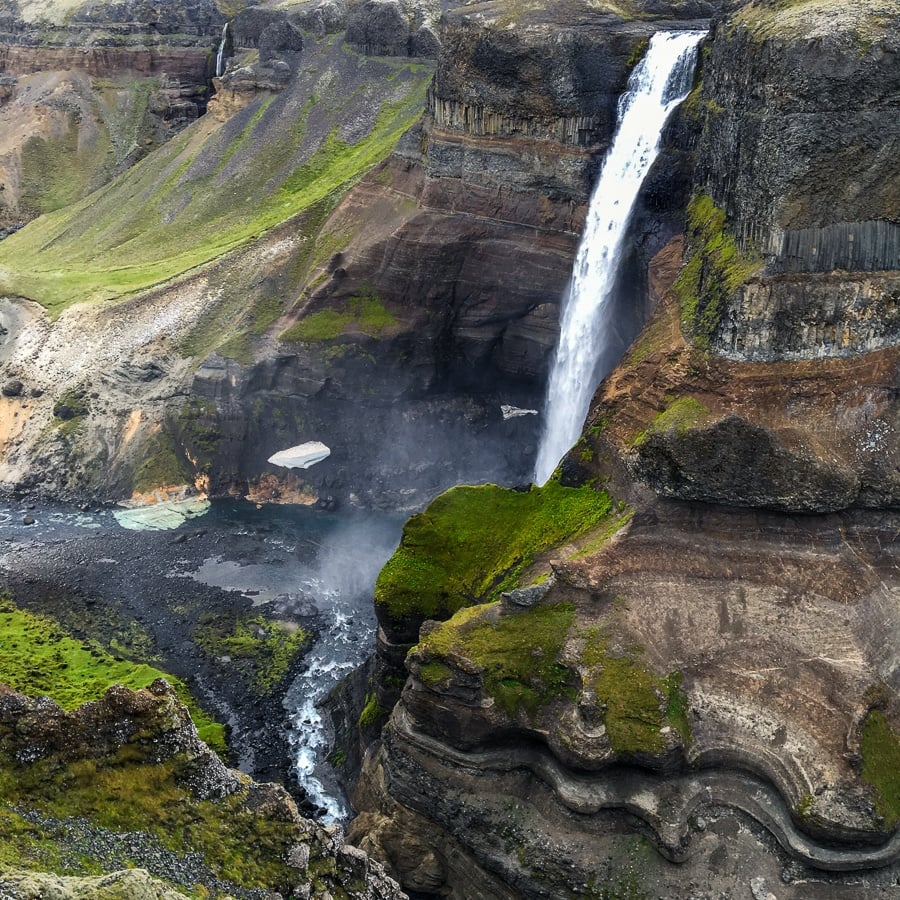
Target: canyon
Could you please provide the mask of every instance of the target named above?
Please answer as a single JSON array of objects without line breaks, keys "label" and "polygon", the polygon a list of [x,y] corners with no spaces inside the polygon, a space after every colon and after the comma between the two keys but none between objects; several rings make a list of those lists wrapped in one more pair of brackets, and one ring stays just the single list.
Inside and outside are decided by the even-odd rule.
[{"label": "canyon", "polygon": [[[373,590],[378,627],[374,661],[327,702],[355,817],[348,825],[349,850],[272,793],[263,805],[319,856],[263,887],[299,896],[532,897],[883,897],[900,884],[900,701],[898,697],[898,302],[900,298],[900,6],[894,1],[563,0],[538,5],[506,0],[457,6],[383,0],[244,7],[43,4],[19,1],[0,17],[0,228],[0,483],[17,502],[145,503],[190,496],[414,512]],[[619,362],[595,391],[580,436],[542,487],[530,483],[562,303],[597,175],[616,128],[618,99],[656,32],[704,30],[693,88],[669,120],[632,216],[607,319]],[[68,715],[82,718],[175,703],[160,684],[133,700],[120,693]],[[275,452],[320,440],[332,453],[309,469],[287,471],[267,462]],[[112,765],[154,740],[138,734],[85,752]],[[26,768],[13,712],[0,725],[0,752]],[[4,709],[59,722],[45,702],[3,694]],[[84,768],[47,750],[57,773]],[[35,809],[45,771],[29,768]],[[233,808],[270,788],[242,787]],[[205,753],[182,735],[174,752]],[[222,765],[212,782],[234,783]]]}]

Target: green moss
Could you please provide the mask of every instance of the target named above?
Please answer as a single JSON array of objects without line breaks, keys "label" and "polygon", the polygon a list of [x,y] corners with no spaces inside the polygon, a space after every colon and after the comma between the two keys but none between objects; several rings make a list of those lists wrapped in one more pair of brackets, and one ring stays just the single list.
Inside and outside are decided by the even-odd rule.
[{"label": "green moss", "polygon": [[346,749],[341,747],[342,748],[336,748],[329,753],[326,760],[335,768],[339,768],[345,765],[348,759],[348,753]]},{"label": "green moss", "polygon": [[331,340],[345,333],[354,332],[379,337],[385,329],[396,324],[396,319],[385,307],[380,297],[371,291],[361,295],[355,296],[341,302],[339,308],[324,309],[310,314],[280,334],[278,339],[288,342],[319,342]]},{"label": "green moss", "polygon": [[568,489],[553,481],[522,493],[492,485],[453,488],[438,497],[424,512],[412,517],[405,525],[401,545],[377,577],[375,601],[397,619],[412,617],[444,618],[461,608],[498,596],[501,591],[517,586],[520,572],[540,553],[567,540],[574,539],[600,523],[609,513],[612,503],[607,493],[588,486]]},{"label": "green moss", "polygon": [[662,433],[673,430],[679,434],[683,434],[703,421],[709,415],[709,409],[693,397],[682,397],[674,398],[670,397],[668,406],[654,418],[647,428],[636,435],[633,441],[634,446],[638,446],[644,442],[651,433]]},{"label": "green moss", "polygon": [[453,670],[448,666],[440,662],[430,662],[420,666],[417,671],[417,678],[424,684],[429,687],[436,687],[447,684],[453,678]]},{"label": "green moss", "polygon": [[193,466],[199,473],[208,474],[212,466],[212,460],[217,456],[221,435],[217,426],[217,408],[214,402],[193,397],[181,407],[175,417],[175,427],[179,440],[185,448]]},{"label": "green moss", "polygon": [[225,751],[224,726],[216,722],[197,705],[182,681],[149,665],[115,658],[96,644],[78,640],[69,635],[55,620],[19,609],[8,598],[0,598],[0,631],[3,635],[3,651],[0,655],[0,682],[30,696],[48,696],[65,709],[73,709],[88,701],[99,699],[111,684],[120,683],[132,689],[144,688],[157,678],[164,677],[172,684],[181,699],[189,708],[201,738],[219,751]]},{"label": "green moss", "polygon": [[234,618],[218,618],[198,626],[193,635],[195,641],[205,651],[213,657],[229,657],[234,665],[238,666],[248,673],[253,690],[260,696],[266,696],[272,693],[282,682],[299,656],[304,652],[308,644],[309,634],[302,629],[289,627],[281,623],[268,620],[262,616],[244,616]]},{"label": "green moss", "polygon": [[133,487],[135,491],[146,492],[159,487],[175,486],[190,483],[192,479],[187,463],[178,451],[169,435],[162,433],[154,437],[147,448],[147,455],[137,468],[134,478]]},{"label": "green moss", "polygon": [[626,62],[626,67],[629,72],[644,58],[649,47],[649,39],[644,38],[633,48]]},{"label": "green moss", "polygon": [[688,716],[690,707],[688,698],[682,687],[682,673],[675,672],[663,679],[663,693],[668,696],[668,702],[666,710],[666,718],[669,724],[677,730],[681,736],[685,746],[689,746],[693,740],[692,730]]},{"label": "green moss", "polygon": [[68,421],[75,417],[84,416],[89,414],[89,408],[84,391],[79,389],[65,392],[54,405],[53,412],[54,416],[64,421]]},{"label": "green moss", "polygon": [[367,694],[366,701],[358,719],[358,726],[363,729],[370,728],[376,725],[381,719],[387,715],[388,711],[379,705],[376,692],[371,692]]},{"label": "green moss", "polygon": [[863,49],[888,35],[896,25],[896,9],[892,10],[881,0],[857,0],[852,4],[841,4],[831,0],[770,0],[765,3],[748,3],[735,10],[730,17],[730,27],[740,25],[748,29],[753,39],[759,41],[775,37],[782,39],[799,38],[821,33],[823,26],[828,28],[830,32],[855,39]]},{"label": "green moss", "polygon": [[810,816],[814,801],[813,795],[807,793],[799,801],[796,808],[797,814],[801,820],[807,820]]},{"label": "green moss", "polygon": [[430,632],[412,652],[432,661],[425,665],[443,665],[433,661],[434,657],[445,657],[451,653],[463,655],[484,669],[484,687],[509,716],[515,716],[522,710],[531,718],[545,705],[561,696],[574,697],[575,674],[559,660],[568,633],[574,621],[574,607],[567,603],[536,607],[520,612],[499,615],[499,603],[464,609]]},{"label": "green moss", "polygon": [[675,728],[687,745],[692,739],[688,717],[688,700],[681,688],[681,677],[678,672],[661,679],[640,664],[641,648],[632,648],[631,653],[611,653],[607,637],[596,627],[583,631],[584,647],[580,655],[580,661],[584,667],[583,684],[595,693],[597,702],[604,710],[604,722],[612,748],[620,753],[661,752],[668,745],[660,730],[666,726]]},{"label": "green moss", "polygon": [[884,714],[878,710],[872,710],[867,717],[863,726],[861,745],[862,761],[862,779],[874,789],[876,796],[876,806],[888,827],[893,828],[900,820],[900,739],[892,730]]},{"label": "green moss", "polygon": [[[289,893],[297,874],[284,861],[291,846],[302,836],[297,825],[272,821],[255,814],[245,805],[246,789],[218,802],[194,800],[179,784],[184,762],[177,757],[158,764],[140,761],[145,752],[128,743],[115,756],[99,759],[83,759],[63,767],[52,757],[25,766],[0,753],[0,804],[7,804],[2,817],[17,830],[11,837],[7,832],[0,834],[0,857],[18,854],[22,861],[40,860],[41,845],[52,826],[35,829],[16,820],[12,808],[32,808],[51,818],[84,817],[95,827],[113,832],[132,831],[150,832],[164,846],[180,856],[188,849],[199,854],[217,877],[244,888],[261,888]],[[58,869],[52,858],[41,867]]]},{"label": "green moss", "polygon": [[699,349],[708,349],[728,300],[742,283],[758,271],[761,264],[759,259],[743,254],[726,226],[726,215],[707,194],[700,193],[693,197],[688,208],[687,237],[687,261],[675,283],[674,288],[679,301],[683,330]]},{"label": "green moss", "polygon": [[103,129],[92,144],[79,145],[79,127],[75,117],[71,115],[68,129],[62,136],[45,139],[35,136],[28,139],[21,150],[22,188],[20,204],[24,209],[42,213],[48,213],[78,201],[105,181],[111,175],[107,162],[108,136]]}]

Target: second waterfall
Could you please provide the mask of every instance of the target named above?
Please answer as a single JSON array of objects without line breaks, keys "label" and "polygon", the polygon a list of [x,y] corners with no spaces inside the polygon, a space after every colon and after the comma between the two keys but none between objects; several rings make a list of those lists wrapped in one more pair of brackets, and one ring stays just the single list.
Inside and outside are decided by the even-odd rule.
[{"label": "second waterfall", "polygon": [[706,32],[659,32],[652,37],[646,55],[633,71],[626,91],[619,100],[617,130],[590,201],[587,219],[564,304],[559,341],[549,383],[542,436],[535,468],[535,482],[541,486],[547,481],[564,453],[577,441],[594,389],[617,362],[609,314],[613,288],[631,213],[644,180],[659,152],[659,141],[668,116],[690,91],[695,68],[697,47]]}]

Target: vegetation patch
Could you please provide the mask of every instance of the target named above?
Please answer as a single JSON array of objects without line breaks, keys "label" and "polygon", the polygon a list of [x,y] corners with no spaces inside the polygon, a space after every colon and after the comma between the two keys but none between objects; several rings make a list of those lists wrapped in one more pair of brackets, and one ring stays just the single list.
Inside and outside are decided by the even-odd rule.
[{"label": "vegetation patch", "polygon": [[219,802],[195,800],[178,782],[185,762],[177,757],[158,764],[136,761],[141,752],[128,743],[117,754],[102,759],[83,759],[62,767],[55,758],[24,765],[0,753],[0,826],[9,825],[0,832],[0,859],[57,871],[59,862],[46,852],[45,845],[51,841],[50,826],[34,827],[17,812],[25,807],[39,811],[45,818],[60,820],[81,816],[97,827],[114,832],[148,832],[170,851],[183,856],[187,848],[200,854],[215,876],[240,887],[279,890],[287,895],[298,876],[284,861],[291,846],[301,837],[298,826],[266,819],[246,807],[247,788]]},{"label": "vegetation patch", "polygon": [[74,709],[86,702],[99,699],[112,684],[119,683],[133,690],[145,687],[160,677],[166,678],[174,687],[180,699],[189,709],[201,739],[219,752],[226,751],[224,726],[216,722],[199,707],[182,681],[149,665],[115,657],[95,643],[76,639],[67,632],[54,619],[19,609],[10,599],[0,597],[0,631],[3,635],[3,651],[0,655],[0,682],[28,696],[48,696],[66,710]]},{"label": "vegetation patch", "polygon": [[217,408],[214,402],[198,398],[192,398],[180,408],[175,418],[175,426],[179,439],[185,448],[190,462],[199,473],[208,474],[212,466],[212,460],[217,456],[221,435],[216,424]]},{"label": "vegetation patch", "polygon": [[681,436],[702,422],[709,414],[709,409],[693,397],[669,397],[666,409],[659,413],[647,427],[635,436],[633,443],[636,447],[645,442],[650,434],[674,431]]},{"label": "vegetation patch", "polygon": [[863,726],[861,745],[862,761],[862,779],[874,789],[876,797],[876,807],[888,827],[892,828],[900,822],[900,739],[892,730],[883,712],[874,709],[867,716]]},{"label": "vegetation patch", "polygon": [[397,619],[413,617],[446,618],[461,608],[498,597],[500,592],[516,587],[521,573],[539,553],[586,533],[608,516],[612,505],[609,495],[588,485],[571,489],[551,480],[543,487],[532,486],[529,491],[516,491],[492,485],[455,487],[439,496],[425,511],[412,517],[405,526],[400,546],[379,574],[375,589],[375,601]]},{"label": "vegetation patch", "polygon": [[292,666],[307,647],[310,635],[302,629],[289,627],[282,623],[258,615],[233,618],[218,618],[201,624],[194,630],[194,640],[209,655],[219,658],[226,658],[242,669],[255,693],[262,697],[272,694],[288,674]]},{"label": "vegetation patch", "polygon": [[358,720],[358,724],[361,729],[371,728],[377,724],[381,719],[387,715],[389,711],[382,707],[378,702],[376,693],[373,691],[367,694],[365,703]]},{"label": "vegetation patch", "polygon": [[687,261],[674,285],[679,302],[683,330],[699,349],[708,349],[728,301],[740,285],[757,272],[761,264],[758,258],[744,255],[726,226],[726,215],[707,194],[700,193],[694,196],[689,204],[687,214]]},{"label": "vegetation patch", "polygon": [[[115,299],[185,273],[260,236],[263,232],[326,199],[339,197],[392,151],[398,139],[421,114],[430,74],[428,68],[414,64],[395,66],[360,56],[355,75],[335,107],[311,97],[298,125],[290,90],[278,96],[256,118],[252,113],[236,148],[221,140],[211,121],[196,124],[84,200],[41,217],[0,244],[0,291],[33,299],[45,306],[53,317],[76,301]],[[342,140],[336,126],[328,130],[325,123],[343,123],[358,115],[368,85],[382,83],[386,69],[396,69],[398,76],[391,87],[391,102],[382,102],[369,132],[352,143]],[[317,128],[300,126],[316,115]]]},{"label": "vegetation patch", "polygon": [[834,33],[853,37],[864,49],[887,35],[896,24],[896,6],[884,0],[856,0],[851,4],[837,4],[832,0],[769,0],[765,3],[755,0],[735,10],[731,18],[732,27],[739,25],[747,27],[755,41],[773,37],[786,38],[799,38],[820,31],[825,26]]},{"label": "vegetation patch", "polygon": [[288,342],[320,342],[334,339],[344,333],[353,332],[379,337],[385,329],[397,324],[397,320],[385,307],[381,298],[372,291],[340,302],[338,307],[314,312],[281,333],[278,339]]},{"label": "vegetation patch", "polygon": [[575,696],[575,674],[559,660],[569,631],[574,622],[574,607],[568,603],[534,607],[521,612],[502,614],[496,602],[463,610],[427,634],[412,652],[430,660],[424,667],[444,665],[434,659],[456,654],[464,656],[482,668],[485,688],[507,715],[514,717],[522,710],[531,718],[543,707],[556,698]]},{"label": "vegetation patch", "polygon": [[675,727],[687,745],[692,739],[687,715],[688,701],[681,688],[681,674],[675,673],[665,678],[657,677],[640,664],[638,651],[628,654],[612,654],[608,641],[598,628],[590,628],[584,632],[585,645],[579,659],[587,669],[583,677],[584,685],[594,691],[599,707],[604,710],[604,721],[612,749],[620,753],[661,752],[668,745],[661,732],[663,726]]},{"label": "vegetation patch", "polygon": [[147,449],[147,454],[135,472],[133,487],[135,491],[142,493],[158,488],[192,483],[192,476],[185,460],[178,452],[171,437],[166,432],[161,432],[152,439]]}]

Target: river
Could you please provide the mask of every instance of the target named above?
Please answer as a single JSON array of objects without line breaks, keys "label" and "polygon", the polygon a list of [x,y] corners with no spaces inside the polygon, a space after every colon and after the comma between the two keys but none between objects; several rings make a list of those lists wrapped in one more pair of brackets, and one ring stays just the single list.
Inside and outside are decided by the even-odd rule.
[{"label": "river", "polygon": [[[263,777],[278,773],[278,764],[270,760],[285,754],[310,803],[326,821],[342,820],[350,813],[329,765],[324,760],[330,740],[316,706],[335,683],[364,661],[374,648],[375,620],[371,593],[378,572],[398,543],[405,516],[352,510],[335,513],[298,506],[263,506],[233,501],[214,502],[205,514],[169,531],[135,531],[122,528],[110,509],[79,509],[61,505],[0,503],[0,572],[17,593],[32,599],[29,605],[53,614],[53,593],[63,593],[70,610],[85,603],[85,615],[95,615],[99,604],[125,619],[132,617],[152,634],[162,660],[156,664],[188,679],[195,691],[231,725],[239,767]],[[248,602],[270,617],[296,623],[315,632],[314,642],[283,698],[282,723],[267,729],[265,719],[272,711],[240,708],[254,703],[231,690],[227,671],[203,658],[191,640],[192,623],[207,610]],[[287,744],[280,755],[268,746],[275,738]]]}]

